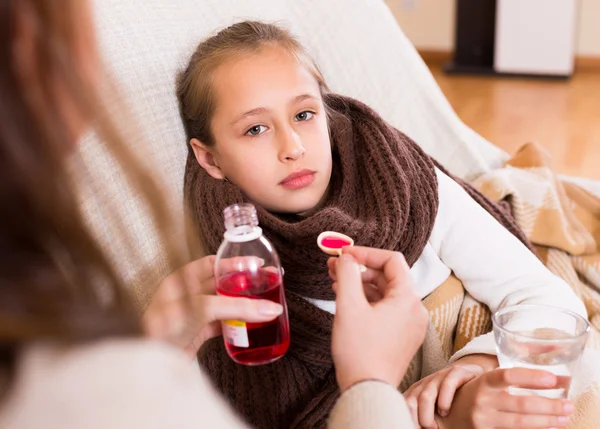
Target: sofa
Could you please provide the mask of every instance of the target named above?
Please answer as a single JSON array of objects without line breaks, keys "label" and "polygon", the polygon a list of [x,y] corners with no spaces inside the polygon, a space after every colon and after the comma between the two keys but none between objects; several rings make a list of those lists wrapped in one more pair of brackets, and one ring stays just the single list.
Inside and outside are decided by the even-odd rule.
[{"label": "sofa", "polygon": [[[185,134],[180,118],[175,93],[176,73],[183,68],[198,42],[219,29],[242,19],[257,19],[280,23],[290,28],[309,49],[319,64],[332,90],[362,100],[376,109],[385,119],[408,135],[453,173],[463,178],[472,179],[502,164],[509,156],[469,128],[457,117],[426,66],[399,26],[384,1],[378,0],[308,0],[301,2],[282,0],[126,0],[95,0],[94,9],[101,56],[120,91],[120,97],[129,107],[130,117],[126,122],[138,124],[138,134],[132,133],[127,142],[159,179],[168,197],[169,209],[175,218],[182,220],[172,233],[183,237],[183,180],[187,150]],[[83,140],[78,154],[88,175],[86,192],[82,192],[82,205],[86,216],[97,237],[105,246],[129,284],[140,309],[144,308],[156,285],[170,270],[157,234],[144,205],[126,182],[123,173],[112,161],[97,135],[91,134]],[[122,224],[120,230],[111,226],[106,210],[115,213]],[[117,112],[117,104],[107,102],[107,110]]]}]

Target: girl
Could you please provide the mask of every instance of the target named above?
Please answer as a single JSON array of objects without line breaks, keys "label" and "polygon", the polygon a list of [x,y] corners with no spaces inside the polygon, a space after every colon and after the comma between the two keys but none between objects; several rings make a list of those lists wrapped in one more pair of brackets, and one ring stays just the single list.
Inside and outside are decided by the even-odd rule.
[{"label": "girl", "polygon": [[[59,428],[63,429],[182,428],[212,427],[238,429],[245,427],[214,392],[206,378],[191,368],[185,356],[167,345],[145,339],[140,321],[121,280],[85,226],[67,164],[79,137],[93,123],[106,139],[105,143],[133,185],[139,185],[166,243],[171,220],[165,209],[155,175],[150,175],[130,153],[101,108],[97,65],[90,2],[82,0],[0,0],[0,253],[0,428],[7,429]],[[405,427],[411,422],[407,409],[393,407],[402,396],[389,385],[399,382],[411,356],[424,338],[426,314],[411,286],[406,265],[394,252],[357,248],[357,258],[378,271],[390,297],[371,307],[362,294],[362,285],[355,262],[342,262],[339,268],[340,282],[349,293],[340,297],[336,333],[338,346],[334,345],[340,388],[347,392],[337,405],[331,428],[364,427]],[[211,324],[221,317],[269,321],[283,310],[271,302],[221,298],[210,293],[211,279],[210,259],[192,262],[166,280],[144,320],[153,327],[193,324],[193,333],[205,338],[211,334]],[[355,334],[364,324],[348,316],[358,311],[373,326],[391,318],[397,323],[397,334],[416,317],[417,325],[413,335],[394,342],[371,341],[371,346],[405,363],[395,368],[383,362],[379,371],[365,371],[365,354],[348,342],[370,341],[368,336]],[[392,314],[390,308],[403,306],[405,315]],[[187,317],[183,320],[167,317],[174,312]],[[192,302],[187,300],[190,290],[197,290]],[[166,246],[171,256],[177,255],[176,248]],[[194,317],[186,310],[193,301]],[[386,383],[367,381],[374,377]]]},{"label": "girl", "polygon": [[[260,224],[280,254],[286,273],[286,287],[292,332],[292,346],[285,357],[271,365],[253,368],[236,365],[228,358],[220,341],[209,343],[198,356],[216,384],[244,416],[257,427],[323,427],[337,393],[329,348],[332,320],[336,308],[325,256],[316,247],[316,238],[321,231],[332,230],[352,236],[357,244],[399,251],[405,255],[422,299],[454,273],[473,297],[495,311],[502,306],[524,303],[541,303],[564,307],[585,316],[585,308],[566,283],[549,272],[527,247],[489,214],[480,204],[494,212],[493,206],[470,188],[465,189],[445,173],[407,137],[384,122],[374,111],[357,101],[330,93],[319,69],[299,43],[288,32],[276,26],[258,22],[240,22],[201,42],[178,81],[178,95],[190,146],[184,188],[207,251],[216,252],[223,234],[222,210],[231,204],[248,200],[258,206]],[[494,340],[488,335],[477,338],[453,358],[453,371],[442,370],[409,391],[409,400],[416,404],[414,417],[422,427],[436,427],[436,399],[440,413],[448,416],[455,389],[476,377],[482,378],[470,399],[498,395],[502,388],[487,379],[498,374],[480,375],[497,367]],[[562,427],[570,406],[559,400],[527,398],[500,411],[485,427],[505,427],[519,415],[520,427]],[[451,416],[437,421],[461,428],[472,427],[472,401],[453,411]],[[531,379],[531,372],[523,371],[519,376]],[[498,382],[504,388],[508,380]]]}]

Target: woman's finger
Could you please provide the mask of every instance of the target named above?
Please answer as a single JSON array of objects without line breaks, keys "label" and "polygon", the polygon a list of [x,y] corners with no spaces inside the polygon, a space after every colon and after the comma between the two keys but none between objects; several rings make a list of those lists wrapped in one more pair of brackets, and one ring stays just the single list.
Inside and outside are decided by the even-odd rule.
[{"label": "woman's finger", "polygon": [[497,408],[499,411],[523,414],[566,416],[570,415],[575,410],[571,401],[560,399],[554,399],[536,396],[521,396],[513,395],[505,391],[499,395]]},{"label": "woman's finger", "polygon": [[342,254],[348,254],[352,256],[360,263],[367,267],[375,270],[384,271],[384,268],[388,262],[392,259],[397,252],[388,250],[357,246],[351,246],[342,248]]},{"label": "woman's finger", "polygon": [[[182,274],[182,279],[185,284],[190,295],[207,294],[215,294],[216,284],[214,276],[215,268],[215,261],[216,257],[211,255],[189,263],[184,268]],[[222,259],[219,263],[220,272],[241,271],[253,266],[261,268],[264,264],[264,260],[257,257],[236,257],[232,258]]]},{"label": "woman's finger", "polygon": [[[363,291],[368,302],[373,303],[380,301],[383,297],[379,290],[375,285],[371,284],[367,284],[363,283]],[[332,286],[333,291],[337,294],[338,284],[336,281]]]},{"label": "woman's finger", "polygon": [[[369,283],[375,286],[377,289],[384,290],[386,285],[386,279],[381,271],[375,270],[369,268],[365,268],[365,270],[361,272],[361,278],[364,283]],[[328,274],[333,281],[337,282],[336,268],[339,258],[331,258],[328,262]]]},{"label": "woman's finger", "polygon": [[[260,267],[264,266],[265,262],[262,258],[257,257],[253,256],[238,256],[240,257],[235,257],[220,259],[218,268],[223,272],[236,271],[241,271],[245,270],[249,267],[253,266]],[[213,260],[213,266],[214,264],[214,258]]]},{"label": "woman's finger", "polygon": [[409,289],[413,289],[413,284],[409,268],[404,257],[401,253],[387,250],[367,248],[358,246],[359,247],[346,247],[342,248],[343,254],[351,254],[358,262],[363,264],[368,268],[382,271],[384,280],[381,292],[385,298],[387,296],[401,297]]},{"label": "woman's finger", "polygon": [[198,336],[200,340],[200,344],[209,339],[222,335],[222,324],[219,320],[218,322],[213,322],[208,324],[204,329]]},{"label": "woman's finger", "polygon": [[184,343],[183,342],[178,346],[183,349],[185,353],[193,359],[197,354],[204,342],[214,337],[222,335],[222,326],[221,322],[214,322],[207,325],[203,330],[198,333],[190,340]]},{"label": "woman's finger", "polygon": [[336,287],[336,301],[338,309],[337,314],[342,309],[350,316],[352,308],[359,306],[368,305],[363,289],[363,285],[358,264],[352,256],[348,255],[342,255],[336,266],[336,276],[338,280]]},{"label": "woman's finger", "polygon": [[172,341],[180,338],[186,327],[186,323],[188,308],[184,305],[182,301],[165,302],[161,305],[156,304],[151,311],[147,311],[144,317],[146,329],[150,336],[159,338],[163,338]]},{"label": "woman's finger", "polygon": [[208,293],[214,293],[215,289],[214,282],[214,266],[215,256],[211,255],[188,263],[185,266],[169,275],[159,286],[153,298],[153,301],[158,300],[162,302],[175,301],[190,296]]},{"label": "woman's finger", "polygon": [[216,282],[214,277],[210,277],[206,279],[200,284],[200,288],[194,291],[193,288],[190,292],[191,295],[205,294],[214,295],[216,292]]},{"label": "woman's finger", "polygon": [[338,259],[337,257],[330,257],[329,259],[328,257],[327,264],[330,278],[331,276],[332,278],[332,280],[335,280],[332,276],[335,276],[336,266]]},{"label": "woman's finger", "polygon": [[363,284],[363,287],[365,295],[370,303],[374,303],[379,301],[384,298],[383,297],[383,296],[376,285],[369,283],[365,283],[367,284]]},{"label": "woman's finger", "polygon": [[272,320],[282,314],[283,308],[280,304],[267,300],[260,300],[236,297],[231,297],[212,295],[206,295],[193,298],[192,302],[195,309],[202,312],[205,323],[210,323],[216,321],[229,320],[231,319],[249,322],[263,322]]},{"label": "woman's finger", "polygon": [[213,278],[214,272],[214,265],[216,257],[215,255],[211,255],[195,260],[187,264],[184,269],[187,275],[194,279],[198,282],[201,283],[208,279]]}]

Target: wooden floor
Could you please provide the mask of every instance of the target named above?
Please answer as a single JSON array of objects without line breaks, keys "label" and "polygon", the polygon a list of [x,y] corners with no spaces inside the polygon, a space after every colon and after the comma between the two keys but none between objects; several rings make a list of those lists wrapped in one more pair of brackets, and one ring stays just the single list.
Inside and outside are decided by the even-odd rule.
[{"label": "wooden floor", "polygon": [[493,143],[510,153],[514,153],[522,144],[533,141],[543,146],[550,153],[556,170],[561,173],[591,178],[600,179],[600,72],[585,71],[577,73],[570,81],[560,81],[468,76],[448,76],[443,73],[439,64],[431,64],[430,68],[446,96],[464,122]]}]

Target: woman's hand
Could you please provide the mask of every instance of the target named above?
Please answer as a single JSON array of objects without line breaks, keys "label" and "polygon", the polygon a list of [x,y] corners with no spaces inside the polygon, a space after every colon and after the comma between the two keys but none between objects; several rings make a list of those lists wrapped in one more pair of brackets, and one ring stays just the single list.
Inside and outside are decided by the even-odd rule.
[{"label": "woman's hand", "polygon": [[456,392],[460,387],[486,372],[494,369],[499,365],[496,356],[482,355],[470,355],[458,360],[453,364],[413,384],[404,394],[408,406],[411,412],[414,422],[420,427],[438,429],[436,418],[436,406],[439,416],[448,416]]},{"label": "woman's hand", "polygon": [[565,399],[551,399],[538,396],[523,396],[511,395],[508,391],[508,387],[512,386],[530,389],[551,389],[560,387],[561,379],[550,372],[522,368],[496,369],[480,376],[469,382],[457,391],[453,405],[449,415],[445,418],[438,417],[438,422],[442,428],[479,429],[517,429],[560,428],[568,425],[569,417],[574,408],[572,403]]},{"label": "woman's hand", "polygon": [[[165,279],[158,288],[143,317],[143,324],[148,335],[153,337],[167,340],[186,351],[189,355],[194,356],[206,340],[221,334],[221,325],[220,321],[230,319],[240,320],[248,322],[263,322],[273,320],[283,312],[282,305],[269,301],[216,295],[214,272],[215,256],[208,256],[189,263]],[[222,262],[236,264],[236,259]]]},{"label": "woman's hand", "polygon": [[[337,306],[332,335],[332,354],[335,365],[338,384],[342,392],[359,382],[369,380],[380,380],[395,386],[399,385],[414,355],[424,340],[428,319],[428,315],[414,289],[409,269],[402,255],[396,252],[358,247],[343,248],[343,254],[339,259],[335,258],[330,259],[329,264],[330,275],[334,281],[333,287],[337,294],[336,302]],[[364,264],[368,269],[361,275],[358,263]],[[370,303],[364,288],[374,289],[368,293],[374,303]]]}]

